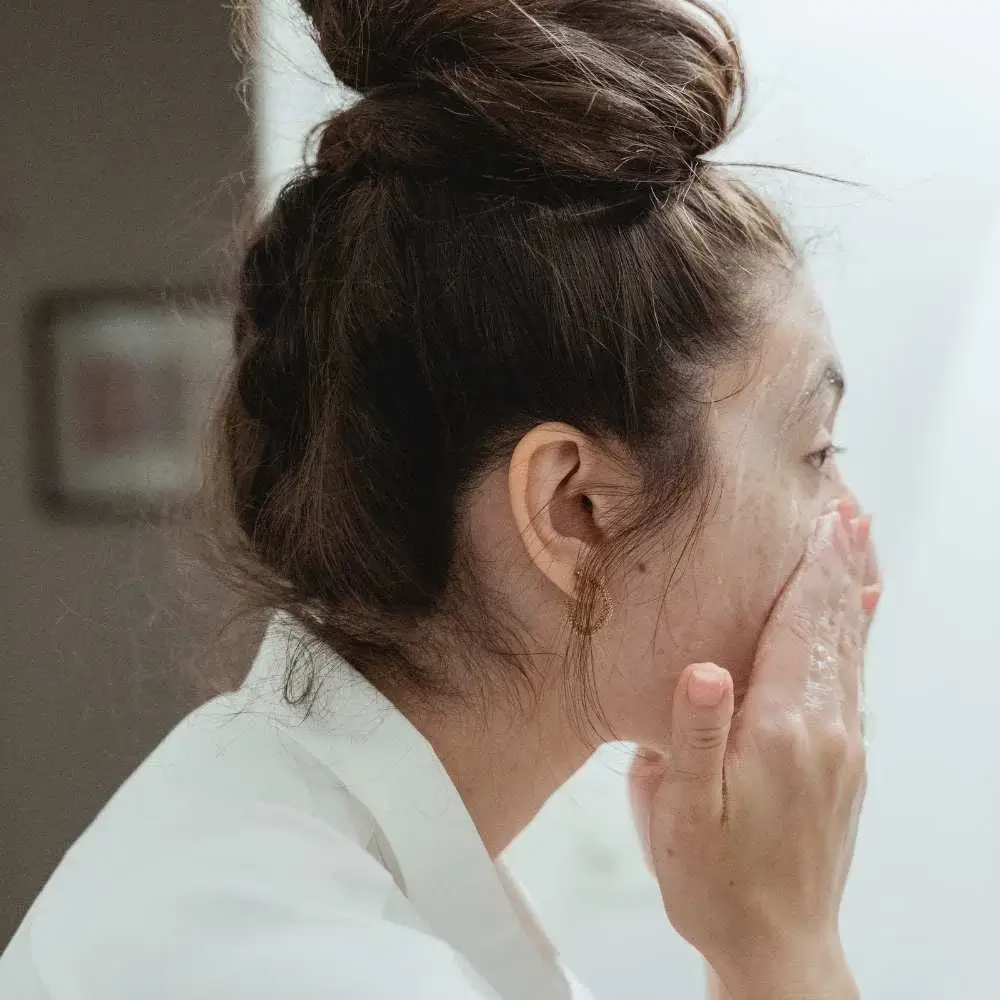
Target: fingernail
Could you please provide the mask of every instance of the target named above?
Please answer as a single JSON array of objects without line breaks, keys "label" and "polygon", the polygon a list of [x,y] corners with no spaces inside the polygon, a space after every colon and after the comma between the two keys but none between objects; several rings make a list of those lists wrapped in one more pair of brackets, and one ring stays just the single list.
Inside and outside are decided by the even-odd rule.
[{"label": "fingernail", "polygon": [[874,615],[882,596],[882,589],[880,585],[874,585],[862,589],[862,608],[865,613],[869,615]]},{"label": "fingernail", "polygon": [[852,522],[860,513],[860,508],[857,502],[852,498],[843,498],[840,502],[838,508],[844,528],[850,531]]},{"label": "fingernail", "polygon": [[725,695],[726,689],[726,672],[713,664],[702,664],[693,669],[689,676],[688,685],[688,698],[695,707],[705,709],[714,709],[720,705]]}]

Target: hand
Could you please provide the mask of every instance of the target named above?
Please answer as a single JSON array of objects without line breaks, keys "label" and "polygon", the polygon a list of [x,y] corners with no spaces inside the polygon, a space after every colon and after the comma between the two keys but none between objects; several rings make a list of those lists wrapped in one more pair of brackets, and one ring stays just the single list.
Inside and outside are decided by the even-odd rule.
[{"label": "hand", "polygon": [[855,992],[840,946],[838,922],[840,905],[852,855],[865,782],[865,758],[859,706],[862,661],[869,620],[879,596],[877,573],[870,558],[870,519],[856,517],[857,505],[845,500],[838,510],[819,519],[807,551],[778,602],[761,637],[747,696],[735,727],[732,680],[727,672],[712,664],[690,665],[680,679],[674,701],[672,737],[664,746],[639,751],[630,779],[637,823],[670,918],[676,929],[708,959],[734,1000],[760,997],[850,997]]}]

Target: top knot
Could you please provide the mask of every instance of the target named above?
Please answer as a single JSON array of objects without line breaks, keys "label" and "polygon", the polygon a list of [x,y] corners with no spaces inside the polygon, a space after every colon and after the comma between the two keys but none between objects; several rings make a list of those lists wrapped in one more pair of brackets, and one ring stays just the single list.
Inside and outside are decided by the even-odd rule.
[{"label": "top knot", "polygon": [[496,31],[496,10],[507,4],[480,0],[450,0],[423,2],[419,0],[300,0],[300,5],[313,24],[319,46],[333,72],[343,83],[362,93],[387,85],[413,81],[425,73],[456,66],[475,58],[475,53],[466,49],[465,37],[479,40],[488,34],[490,18]]},{"label": "top knot", "polygon": [[742,111],[745,77],[740,49],[727,21],[704,0],[299,0],[314,27],[319,46],[335,76],[364,95],[385,88],[426,92],[425,84],[442,96],[450,111],[449,124],[457,132],[476,122],[472,135],[478,144],[487,136],[491,150],[471,149],[472,156],[493,152],[502,160],[518,159],[547,175],[590,181],[664,184],[689,179],[698,159],[718,148],[729,137]]}]

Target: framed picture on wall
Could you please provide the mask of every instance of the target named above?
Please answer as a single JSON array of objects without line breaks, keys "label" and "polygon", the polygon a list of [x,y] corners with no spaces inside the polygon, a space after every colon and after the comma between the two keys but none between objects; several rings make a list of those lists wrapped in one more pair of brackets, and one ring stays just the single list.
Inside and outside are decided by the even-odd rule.
[{"label": "framed picture on wall", "polygon": [[208,418],[231,353],[231,308],[216,296],[197,291],[168,293],[127,289],[65,292],[47,295],[37,306],[30,326],[32,367],[36,389],[36,436],[38,493],[49,511],[102,516],[156,515],[187,506],[200,484]]}]

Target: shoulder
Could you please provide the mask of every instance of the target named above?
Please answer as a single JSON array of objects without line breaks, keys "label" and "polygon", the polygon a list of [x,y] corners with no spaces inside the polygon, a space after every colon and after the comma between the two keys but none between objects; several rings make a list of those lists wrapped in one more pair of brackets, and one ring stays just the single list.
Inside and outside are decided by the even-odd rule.
[{"label": "shoulder", "polygon": [[351,870],[353,885],[388,886],[392,879],[369,850],[376,830],[368,811],[348,793],[329,769],[322,766],[265,713],[248,711],[239,700],[220,699],[202,707],[182,721],[124,783],[65,856],[39,900],[44,910],[57,897],[62,908],[92,893],[110,901],[118,894],[185,899],[208,887],[260,892],[303,889],[307,872],[325,872],[328,880],[339,871]]},{"label": "shoulder", "polygon": [[172,1000],[192,997],[249,1000],[295,995],[296,1000],[393,996],[477,998],[491,995],[447,944],[431,936],[378,855],[371,818],[336,782],[335,777],[263,718],[215,706],[189,716],[136,772],[68,854],[34,906],[19,936],[21,959],[26,955],[52,997],[85,1000]]},{"label": "shoulder", "polygon": [[[403,996],[420,1000],[497,1000],[489,988],[453,948],[407,919],[402,908],[390,916],[369,905],[354,906],[325,898],[323,892],[289,892],[223,879],[216,883],[162,892],[161,898],[135,897],[98,902],[89,924],[71,926],[42,914],[29,928],[31,958],[37,978],[45,984],[47,1000],[176,1000],[268,1000],[285,995],[300,1000],[376,1000]],[[315,872],[319,885],[329,885],[322,872]]]}]

